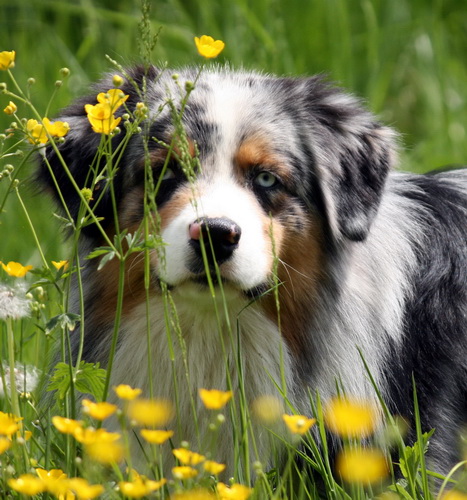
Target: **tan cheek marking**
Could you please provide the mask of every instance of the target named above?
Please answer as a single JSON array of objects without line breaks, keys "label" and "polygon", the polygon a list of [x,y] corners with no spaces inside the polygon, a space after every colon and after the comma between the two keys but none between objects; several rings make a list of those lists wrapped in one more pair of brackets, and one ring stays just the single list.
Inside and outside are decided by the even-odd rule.
[{"label": "tan cheek marking", "polygon": [[[318,285],[323,278],[325,258],[321,225],[317,219],[310,219],[307,228],[300,234],[283,227],[283,232],[279,254],[280,261],[278,267],[279,280],[282,284],[279,288],[281,331],[291,350],[295,355],[299,355],[302,351],[306,333],[306,326],[309,321],[317,295]],[[274,294],[270,294],[263,300],[266,313],[274,322],[278,323],[278,312],[276,306]]]},{"label": "tan cheek marking", "polygon": [[190,205],[193,198],[193,192],[190,186],[186,186],[177,190],[174,194],[159,210],[159,214],[161,221],[161,229],[165,228],[184,210]]},{"label": "tan cheek marking", "polygon": [[[114,320],[116,311],[119,275],[119,262],[115,257],[103,267],[100,271],[96,271],[97,294],[100,304],[96,309],[95,320],[99,323],[108,323]],[[130,255],[126,262],[125,271],[123,310],[124,315],[130,313],[132,309],[145,301],[146,297],[144,285],[144,256],[142,252]],[[167,226],[189,204],[192,197],[192,190],[188,187],[179,190],[159,211],[161,222],[161,229]],[[125,215],[121,218],[122,228],[127,228],[129,233],[133,233],[140,227],[136,222],[129,226],[122,224],[134,210],[130,206],[126,206]],[[132,193],[127,203],[141,203],[137,199],[137,195]],[[151,260],[155,255],[151,254]]]}]

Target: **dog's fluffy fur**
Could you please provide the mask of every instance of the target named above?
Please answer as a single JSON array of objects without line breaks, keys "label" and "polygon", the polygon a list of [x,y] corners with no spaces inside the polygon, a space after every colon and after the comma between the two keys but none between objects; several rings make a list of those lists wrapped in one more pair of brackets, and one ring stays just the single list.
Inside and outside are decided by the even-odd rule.
[{"label": "dog's fluffy fur", "polygon": [[[432,464],[444,472],[459,458],[459,430],[467,417],[467,174],[460,170],[429,175],[413,175],[390,171],[397,160],[394,132],[377,121],[357,99],[315,77],[295,79],[221,69],[205,69],[201,75],[183,113],[183,124],[193,155],[199,154],[200,170],[190,185],[174,155],[157,196],[165,252],[152,251],[149,301],[152,372],[148,371],[148,348],[144,259],[136,254],[127,266],[122,321],[111,381],[141,387],[147,396],[151,378],[156,396],[179,399],[179,433],[174,440],[189,439],[194,449],[201,443],[210,418],[197,397],[197,388],[233,389],[237,394],[242,390],[250,404],[261,395],[276,394],[281,386],[298,412],[310,415],[309,394],[317,391],[324,400],[335,394],[337,379],[348,393],[365,399],[376,396],[360,359],[360,349],[391,411],[413,422],[412,374],[415,380],[424,430],[436,428],[428,450]],[[98,260],[88,261],[83,272],[85,337],[83,360],[107,364],[116,308],[118,265],[114,259],[98,271]],[[113,181],[121,228],[134,232],[143,218],[145,154],[141,135],[135,134],[127,145]],[[86,187],[101,135],[93,132],[84,112],[84,103],[95,103],[95,95],[77,101],[60,116],[71,128],[60,150],[79,188]],[[167,98],[179,106],[185,81],[195,80],[196,70],[180,70],[177,84],[170,73],[149,68],[145,98],[149,108],[150,136],[170,144],[175,133]],[[94,187],[95,213],[111,238],[115,228],[109,187],[104,178]],[[71,214],[78,216],[80,201],[52,148],[45,153]],[[214,279],[216,298],[212,299],[206,280],[199,240],[203,239],[214,277],[211,237],[223,288]],[[133,83],[142,86],[144,70],[137,68],[124,75],[123,91],[130,96],[126,104],[131,111],[140,100]],[[80,265],[89,251],[104,242],[94,224],[83,228]],[[154,177],[158,179],[167,151],[157,140],[148,141]],[[233,463],[232,432],[224,431],[213,458]],[[270,453],[267,436],[256,434],[262,461]],[[276,261],[280,315],[271,288]],[[167,320],[161,284],[168,287],[172,299]],[[97,85],[95,93],[113,88],[110,77]],[[44,161],[41,176],[53,189],[54,185]],[[122,140],[123,132],[113,139],[114,150]],[[72,333],[72,344],[77,348],[80,335]],[[179,328],[174,326],[173,307],[178,315]],[[229,312],[223,308],[224,295]]]}]

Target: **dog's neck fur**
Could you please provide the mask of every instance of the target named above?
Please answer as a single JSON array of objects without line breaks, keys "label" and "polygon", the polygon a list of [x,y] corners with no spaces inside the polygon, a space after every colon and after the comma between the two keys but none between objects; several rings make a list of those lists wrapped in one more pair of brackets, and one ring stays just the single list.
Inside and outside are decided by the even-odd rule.
[{"label": "dog's neck fur", "polygon": [[[172,400],[177,407],[177,421],[170,424],[169,428],[177,430],[173,442],[177,447],[183,439],[188,441],[192,449],[205,453],[212,453],[212,459],[228,464],[231,475],[235,461],[239,464],[239,457],[233,458],[234,442],[233,433],[245,428],[241,416],[243,404],[250,405],[262,395],[276,397],[286,412],[283,395],[295,406],[297,396],[286,390],[294,386],[291,360],[286,346],[275,324],[269,320],[253,305],[245,308],[246,302],[242,300],[228,301],[228,318],[221,299],[215,300],[208,296],[200,298],[200,293],[182,296],[176,290],[171,296],[171,304],[165,305],[162,297],[153,297],[150,302],[150,348],[148,353],[146,304],[142,304],[136,308],[124,319],[120,333],[118,347],[112,370],[112,384],[127,383],[142,389],[146,398],[151,395],[150,382],[152,378],[153,397]],[[209,434],[209,424],[213,422],[218,412],[205,409],[198,395],[199,388],[229,390],[234,392],[233,409],[223,410],[228,422],[220,426],[216,439],[216,433]],[[259,459],[273,456],[266,430],[255,424],[253,416],[252,426],[248,434],[250,442],[250,464]],[[206,449],[206,445],[214,436],[213,445]],[[235,426],[229,422],[232,418],[236,420]],[[151,358],[151,373],[149,369],[149,358]]]}]

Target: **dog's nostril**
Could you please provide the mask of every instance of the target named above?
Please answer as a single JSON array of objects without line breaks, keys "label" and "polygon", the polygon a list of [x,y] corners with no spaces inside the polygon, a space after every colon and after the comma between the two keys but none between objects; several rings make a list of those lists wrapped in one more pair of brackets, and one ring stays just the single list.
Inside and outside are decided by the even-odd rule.
[{"label": "dog's nostril", "polygon": [[215,261],[219,264],[229,259],[238,245],[241,235],[241,228],[231,220],[226,218],[211,218],[203,217],[190,224],[189,229],[190,243],[198,257],[202,256],[200,240],[203,239],[203,241],[209,263],[211,264]]}]

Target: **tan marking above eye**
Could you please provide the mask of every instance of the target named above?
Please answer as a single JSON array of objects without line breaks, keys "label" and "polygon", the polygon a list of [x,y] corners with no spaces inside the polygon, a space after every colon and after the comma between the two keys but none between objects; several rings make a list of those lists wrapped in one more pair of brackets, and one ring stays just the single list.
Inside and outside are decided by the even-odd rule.
[{"label": "tan marking above eye", "polygon": [[234,157],[234,162],[238,175],[244,177],[253,167],[262,169],[277,178],[286,180],[291,174],[282,157],[270,147],[267,140],[261,137],[255,137],[255,136],[244,141],[239,147]]}]

